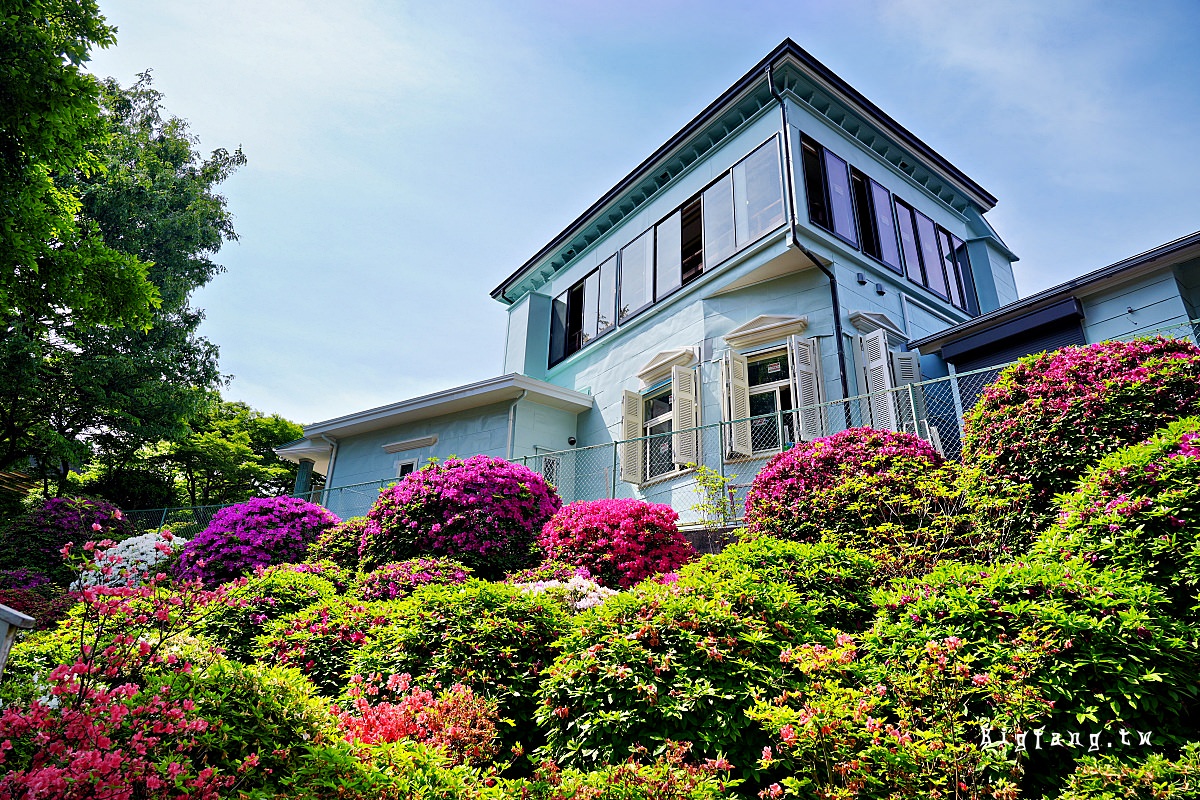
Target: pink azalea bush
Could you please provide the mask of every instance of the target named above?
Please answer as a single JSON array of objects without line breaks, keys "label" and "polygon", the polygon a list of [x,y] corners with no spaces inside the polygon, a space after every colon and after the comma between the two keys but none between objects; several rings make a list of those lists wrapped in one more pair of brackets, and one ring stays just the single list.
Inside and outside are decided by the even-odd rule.
[{"label": "pink azalea bush", "polygon": [[898,574],[920,574],[941,558],[971,558],[978,544],[971,526],[959,512],[958,472],[926,442],[913,435],[863,427],[846,430],[825,438],[801,443],[775,456],[756,476],[747,497],[745,521],[750,533],[803,542],[822,541],[871,555],[876,559],[879,579]]},{"label": "pink azalea bush", "polygon": [[479,455],[464,460],[455,458],[429,465],[404,477],[399,483],[382,491],[370,512],[359,550],[364,570],[394,562],[425,555],[457,559],[483,577],[499,577],[509,571],[529,566],[533,558],[533,546],[537,531],[562,506],[556,491],[536,472],[502,459]]},{"label": "pink azalea bush", "polygon": [[419,558],[384,565],[373,571],[360,576],[355,586],[354,595],[365,600],[390,600],[402,597],[412,592],[416,587],[430,583],[457,584],[465,582],[470,576],[470,569],[451,559],[433,558]]},{"label": "pink azalea bush", "polygon": [[627,588],[657,573],[671,572],[695,556],[695,550],[677,528],[678,515],[670,506],[631,499],[576,501],[561,509],[545,524],[538,541],[547,558],[584,567],[593,579],[605,586]]},{"label": "pink azalea bush", "polygon": [[1197,611],[1200,607],[1200,418],[1193,417],[1172,424],[1145,443],[1126,447],[1105,457],[1082,479],[1076,492],[1059,498],[1060,517],[1035,546],[1035,551],[1064,560],[1077,557],[1104,569],[1136,573],[1165,592],[1177,617],[1200,621]]},{"label": "pink azalea bush", "polygon": [[206,529],[191,540],[180,556],[175,573],[183,579],[200,579],[205,585],[212,586],[255,572],[256,568],[302,560],[310,544],[325,530],[341,522],[336,516],[321,506],[292,496],[254,499],[222,509],[216,513]]},{"label": "pink azalea bush", "polygon": [[13,520],[0,528],[0,570],[24,570],[46,576],[51,582],[66,588],[76,576],[67,566],[61,554],[62,547],[70,542],[81,543],[88,540],[122,539],[134,534],[135,530],[118,507],[108,502],[84,498],[50,498],[39,508]]},{"label": "pink azalea bush", "polygon": [[1055,495],[1070,490],[1077,479],[1110,451],[1145,440],[1166,423],[1200,412],[1200,348],[1190,342],[1159,337],[1149,340],[1106,342],[1029,356],[1003,371],[966,418],[963,441],[963,463],[979,467],[995,484],[1029,485],[1028,518],[1041,529],[1052,521],[1051,506]]}]

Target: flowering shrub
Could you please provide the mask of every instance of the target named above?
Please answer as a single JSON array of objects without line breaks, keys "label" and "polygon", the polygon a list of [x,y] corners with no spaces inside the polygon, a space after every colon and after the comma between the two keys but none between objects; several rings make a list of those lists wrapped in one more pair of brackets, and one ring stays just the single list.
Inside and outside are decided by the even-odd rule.
[{"label": "flowering shrub", "polygon": [[264,633],[269,623],[284,616],[293,615],[313,604],[332,597],[335,593],[335,587],[320,575],[297,571],[289,564],[262,570],[247,582],[234,586],[213,611],[200,624],[199,629],[215,643],[223,648],[227,657],[245,662],[252,661],[252,650],[256,637]]},{"label": "flowering shrub", "polygon": [[564,561],[551,559],[547,559],[537,566],[510,573],[505,578],[506,582],[517,584],[533,583],[540,581],[567,581],[574,577],[591,578],[591,573],[587,568]]},{"label": "flowering shrub", "polygon": [[820,641],[823,637],[803,603],[790,587],[742,574],[723,581],[699,575],[694,582],[662,584],[649,580],[577,617],[572,630],[559,642],[562,650],[542,684],[537,720],[547,738],[546,754],[564,764],[583,767],[616,762],[635,754],[639,745],[654,753],[669,741],[692,741],[698,759],[728,757],[741,777],[750,774],[767,738],[744,714],[764,692],[782,689],[786,672],[780,655],[796,641]]},{"label": "flowering shrub", "polygon": [[675,525],[679,515],[669,506],[632,499],[609,499],[592,501],[577,501],[562,508],[545,524],[538,541],[548,559],[563,561],[585,567],[596,581],[606,586],[627,588],[657,573],[672,571],[693,557],[696,552]]},{"label": "flowering shrub", "polygon": [[[163,565],[169,561],[173,555],[188,544],[188,540],[172,536],[168,540],[153,532],[126,538],[107,550],[108,556],[121,558],[119,567],[108,574],[102,574],[99,569],[89,570],[82,573],[73,588],[96,585],[111,586],[123,585],[131,580],[137,580],[143,575],[163,571]],[[157,546],[167,540],[171,549],[165,552]]]},{"label": "flowering shrub", "polygon": [[581,611],[598,606],[607,599],[617,594],[616,590],[610,589],[586,578],[575,576],[565,581],[553,580],[516,584],[523,591],[530,594],[548,593],[554,597],[561,597],[565,605],[572,611]]},{"label": "flowering shrub", "polygon": [[343,521],[321,532],[315,541],[309,545],[306,558],[313,561],[330,561],[345,569],[354,570],[359,567],[359,549],[367,523],[367,517],[355,517]]},{"label": "flowering shrub", "polygon": [[986,473],[1011,484],[1031,486],[1029,513],[1039,527],[1047,525],[1054,495],[1071,489],[1076,479],[1108,453],[1124,445],[1143,441],[1164,424],[1200,411],[1200,348],[1190,342],[1161,338],[1128,342],[1106,342],[1025,357],[1002,372],[966,418],[963,441],[963,463],[980,466]]},{"label": "flowering shrub", "polygon": [[749,538],[725,548],[718,554],[704,556],[680,569],[678,579],[686,584],[696,578],[705,581],[733,579],[750,574],[762,580],[790,585],[804,601],[817,623],[826,628],[857,632],[866,626],[875,614],[870,598],[876,574],[875,562],[863,554],[824,543],[807,544],[761,536]]},{"label": "flowering shrub", "polygon": [[453,458],[425,467],[404,477],[399,483],[382,491],[370,512],[360,548],[363,568],[371,569],[390,562],[431,555],[457,559],[484,577],[497,577],[530,564],[535,534],[562,504],[557,494],[538,473],[501,459],[480,455],[464,460]]},{"label": "flowering shrub", "polygon": [[121,539],[133,534],[134,529],[117,507],[104,501],[81,498],[51,498],[42,507],[13,520],[0,529],[0,570],[27,570],[44,575],[59,586],[67,587],[76,576],[67,566],[61,554],[62,547],[70,542],[81,543],[88,540]]},{"label": "flowering shrub", "polygon": [[294,572],[317,576],[329,582],[338,594],[343,594],[350,590],[358,576],[354,571],[342,567],[334,562],[326,560],[318,561],[307,560],[303,562],[278,565],[272,569],[288,570]]},{"label": "flowering shrub", "polygon": [[1039,719],[1047,707],[1043,698],[1023,683],[1024,673],[1006,669],[984,669],[967,653],[960,638],[951,636],[906,648],[885,661],[877,659],[851,636],[841,634],[833,647],[806,645],[785,651],[782,659],[805,686],[804,692],[787,692],[759,702],[747,713],[770,732],[774,741],[763,750],[758,764],[764,771],[762,797],[846,797],[869,798],[928,797],[1015,798],[1018,760],[1010,748],[983,747],[982,726],[1010,731]]},{"label": "flowering shrub", "polygon": [[[899,581],[875,598],[880,613],[869,640],[882,661],[947,636],[959,637],[981,673],[1004,668],[1027,675],[1026,681],[1054,706],[1045,717],[1047,731],[1077,731],[1082,728],[1109,733],[1123,729],[1152,732],[1156,746],[1175,746],[1194,733],[1194,715],[1200,708],[1200,662],[1193,642],[1197,633],[1164,614],[1167,605],[1160,591],[1131,575],[1096,569],[1083,562],[1036,561],[987,567],[942,564],[925,578]],[[1072,753],[1064,746],[1030,751],[1029,773],[1049,780],[1068,771]]]},{"label": "flowering shrub", "polygon": [[200,579],[209,587],[252,573],[256,568],[301,560],[308,546],[323,530],[339,523],[338,518],[321,506],[293,497],[257,498],[219,510],[206,528],[191,541],[181,554],[176,573],[184,579]]},{"label": "flowering shrub", "polygon": [[51,629],[66,616],[76,601],[72,595],[55,586],[46,586],[35,589],[0,589],[0,605],[4,605],[35,619],[34,630],[40,631]]},{"label": "flowering shrub", "polygon": [[454,764],[466,763],[479,765],[492,760],[498,753],[495,703],[476,695],[467,687],[457,684],[436,696],[431,691],[412,686],[410,674],[391,675],[383,685],[397,701],[371,703],[380,693],[381,681],[354,676],[349,686],[350,711],[335,710],[347,739],[368,744],[408,739],[443,748]]},{"label": "flowering shrub", "polygon": [[374,634],[390,625],[393,612],[390,604],[382,603],[363,604],[351,599],[330,598],[326,601],[314,604],[298,612],[281,617],[269,623],[264,632],[257,640],[254,655],[262,663],[296,667],[302,672],[327,696],[335,695],[348,684],[349,676],[347,671],[351,658],[368,640],[368,634]]},{"label": "flowering shrub", "polygon": [[1200,603],[1200,417],[1175,422],[1146,443],[1125,448],[1107,456],[1085,476],[1074,493],[1060,497],[1058,522],[1037,543],[1036,550],[1054,555],[1078,556],[1100,568],[1132,571],[1161,588],[1171,602],[1175,616],[1196,621]]},{"label": "flowering shrub", "polygon": [[418,589],[406,599],[390,604],[390,626],[375,631],[352,656],[351,672],[363,675],[408,673],[421,685],[462,683],[481,695],[497,701],[499,715],[516,723],[504,726],[502,745],[505,750],[516,741],[529,741],[536,692],[542,672],[559,652],[555,643],[568,629],[570,616],[560,604],[510,585],[473,580],[458,586],[431,584]]},{"label": "flowering shrub", "polygon": [[410,593],[419,586],[432,583],[459,584],[467,580],[470,574],[470,569],[453,560],[441,558],[419,558],[384,565],[373,571],[360,576],[354,588],[355,595],[366,600],[387,600],[400,598]]},{"label": "flowering shrub", "polygon": [[928,443],[910,434],[856,427],[821,439],[801,443],[773,457],[754,479],[746,500],[746,524],[751,533],[807,542],[822,540],[874,556],[880,575],[921,574],[940,558],[972,558],[977,552],[973,528],[961,515],[956,471]]},{"label": "flowering shrub", "polygon": [[1173,761],[1158,753],[1150,753],[1141,761],[1133,763],[1112,755],[1082,757],[1069,777],[1065,788],[1056,800],[1184,800],[1196,797],[1196,788],[1200,783],[1200,742],[1192,742],[1185,746],[1177,759]]},{"label": "flowering shrub", "polygon": [[31,590],[51,585],[50,579],[43,574],[22,569],[14,570],[0,570],[0,590]]}]

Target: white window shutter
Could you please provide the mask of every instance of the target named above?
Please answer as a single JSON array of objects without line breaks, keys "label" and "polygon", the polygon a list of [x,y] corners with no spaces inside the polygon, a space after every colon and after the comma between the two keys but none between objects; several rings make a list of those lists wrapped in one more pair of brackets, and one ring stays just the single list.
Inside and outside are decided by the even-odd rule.
[{"label": "white window shutter", "polygon": [[673,456],[673,463],[681,467],[690,464],[694,465],[699,463],[699,409],[696,371],[690,368],[675,366],[672,369],[672,427],[674,434],[672,438]]},{"label": "white window shutter", "polygon": [[638,484],[643,483],[645,442],[642,438],[644,434],[643,411],[643,403],[641,394],[625,390],[623,394],[623,412],[621,424],[622,435],[620,479],[625,482]]},{"label": "white window shutter", "polygon": [[752,452],[751,424],[748,419],[750,415],[748,360],[742,355],[731,351],[726,354],[725,371],[728,381],[726,388],[726,406],[728,411],[730,424],[729,437],[729,455],[749,456]]},{"label": "white window shutter", "polygon": [[823,400],[819,346],[817,339],[791,336],[789,342],[794,389],[793,404],[797,411],[797,432],[801,441],[810,441],[825,435],[825,430],[823,409],[818,406]]},{"label": "white window shutter", "polygon": [[[899,421],[903,430],[924,439],[929,439],[925,422],[926,415],[923,391],[919,386],[896,392],[896,403]],[[901,388],[921,381],[920,362],[920,354],[916,352],[892,352],[890,355],[892,367],[892,374],[894,385]]]},{"label": "white window shutter", "polygon": [[868,405],[870,413],[870,425],[877,429],[898,430],[898,422],[895,408],[892,375],[886,333],[882,328],[860,337],[862,364],[868,396]]}]

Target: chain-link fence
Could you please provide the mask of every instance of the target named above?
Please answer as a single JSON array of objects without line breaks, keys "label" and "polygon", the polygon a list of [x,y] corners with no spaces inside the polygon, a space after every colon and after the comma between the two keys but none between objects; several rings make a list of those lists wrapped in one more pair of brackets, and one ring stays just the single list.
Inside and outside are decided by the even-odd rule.
[{"label": "chain-link fence", "polygon": [[[740,518],[752,480],[775,454],[792,446],[798,439],[829,435],[851,427],[868,426],[911,433],[931,443],[949,460],[961,458],[963,423],[985,390],[1007,364],[907,384],[884,391],[741,419],[634,439],[519,457],[514,460],[543,475],[557,489],[564,502],[610,498],[638,498],[673,506],[684,525],[705,524],[718,527]],[[302,496],[327,508],[342,519],[365,515],[382,489],[396,482],[396,477],[313,491]],[[140,532],[167,527],[185,538],[204,528],[221,505],[126,512]],[[1200,341],[1200,320],[1132,334],[1127,338],[1161,335]]]}]

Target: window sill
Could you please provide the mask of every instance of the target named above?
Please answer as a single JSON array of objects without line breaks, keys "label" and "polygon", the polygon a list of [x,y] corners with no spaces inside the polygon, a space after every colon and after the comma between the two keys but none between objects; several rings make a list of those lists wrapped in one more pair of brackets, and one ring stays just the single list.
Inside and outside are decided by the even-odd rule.
[{"label": "window sill", "polygon": [[643,489],[661,484],[692,473],[696,471],[696,467],[690,467],[673,470],[654,477],[644,482],[636,485],[639,489]]}]

